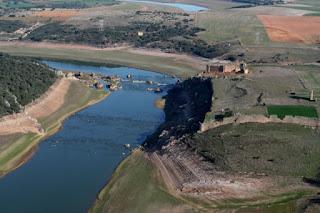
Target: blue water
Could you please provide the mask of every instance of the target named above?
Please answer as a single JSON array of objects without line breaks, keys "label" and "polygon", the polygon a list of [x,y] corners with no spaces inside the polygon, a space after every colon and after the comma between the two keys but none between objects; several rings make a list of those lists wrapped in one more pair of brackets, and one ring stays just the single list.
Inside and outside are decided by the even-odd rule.
[{"label": "blue water", "polygon": [[[86,212],[94,202],[97,194],[111,176],[116,166],[131,152],[122,145],[129,143],[134,146],[141,144],[145,139],[164,119],[164,115],[162,111],[154,107],[154,101],[166,93],[158,94],[146,91],[147,85],[143,83],[133,83],[129,81],[122,81],[123,89],[112,93],[107,99],[99,103],[77,113],[64,122],[63,127],[59,132],[41,143],[35,155],[24,165],[0,180],[0,212],[7,213],[73,213]],[[129,74],[133,74],[134,79],[149,80],[161,83],[164,90],[168,89],[168,85],[173,83],[177,80],[161,74],[130,68],[113,68],[77,65],[45,61],[51,67],[60,69],[108,74],[116,74],[125,78]]]},{"label": "blue water", "polygon": [[123,1],[130,2],[147,3],[152,4],[163,5],[173,7],[184,10],[184,11],[189,12],[196,12],[204,10],[208,10],[208,8],[194,5],[181,3],[165,3],[152,1],[136,0],[121,0]]}]

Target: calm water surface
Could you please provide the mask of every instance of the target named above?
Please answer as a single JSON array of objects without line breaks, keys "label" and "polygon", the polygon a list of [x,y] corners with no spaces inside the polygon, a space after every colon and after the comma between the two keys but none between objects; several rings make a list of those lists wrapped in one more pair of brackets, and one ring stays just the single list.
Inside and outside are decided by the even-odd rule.
[{"label": "calm water surface", "polygon": [[[38,150],[31,160],[21,167],[0,180],[0,212],[9,213],[61,213],[86,212],[94,202],[97,194],[111,176],[118,163],[130,152],[122,146],[127,143],[136,146],[142,143],[148,134],[152,133],[155,129],[164,119],[164,115],[162,111],[154,107],[154,101],[166,93],[156,94],[145,90],[151,85],[147,85],[142,81],[151,80],[158,83],[166,91],[176,80],[166,75],[130,68],[115,68],[84,66],[46,61],[49,66],[60,69],[108,74],[117,74],[126,81],[122,81],[123,89],[113,93],[105,100],[78,113],[66,120],[61,131],[41,143]],[[133,74],[136,83],[126,80],[126,74]]]},{"label": "calm water surface", "polygon": [[151,1],[143,0],[123,0],[121,1],[129,2],[146,3],[150,4],[154,4],[168,6],[173,7],[184,10],[184,11],[189,12],[196,12],[204,10],[208,10],[208,8],[194,5],[190,4],[178,3],[167,3]]}]

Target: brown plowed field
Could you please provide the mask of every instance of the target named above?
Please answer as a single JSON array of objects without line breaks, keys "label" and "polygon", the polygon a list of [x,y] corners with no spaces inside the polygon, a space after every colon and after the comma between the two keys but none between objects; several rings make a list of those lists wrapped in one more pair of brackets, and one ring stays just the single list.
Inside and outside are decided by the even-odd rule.
[{"label": "brown plowed field", "polygon": [[59,20],[65,20],[72,17],[77,16],[81,14],[80,10],[72,9],[58,9],[51,11],[52,10],[48,10],[36,12],[33,15],[33,16],[45,18],[51,18]]},{"label": "brown plowed field", "polygon": [[296,16],[280,16],[262,15],[258,15],[259,19],[261,20],[265,27],[269,37],[271,41],[286,42],[291,42],[311,44],[316,43],[320,43],[320,17]]}]

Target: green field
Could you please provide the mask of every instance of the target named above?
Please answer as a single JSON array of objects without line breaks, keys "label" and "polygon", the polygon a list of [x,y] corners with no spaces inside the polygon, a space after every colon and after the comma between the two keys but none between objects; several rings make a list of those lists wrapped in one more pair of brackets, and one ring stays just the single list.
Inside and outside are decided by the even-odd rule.
[{"label": "green field", "polygon": [[288,115],[289,116],[298,116],[314,118],[318,118],[318,114],[316,108],[312,106],[306,106],[294,105],[296,106],[290,105],[271,105],[273,106],[268,106],[267,111],[268,115],[276,115],[281,119]]},{"label": "green field", "polygon": [[199,37],[207,41],[211,41],[218,42],[238,39],[242,44],[247,45],[258,45],[265,46],[265,44],[268,44],[269,40],[263,25],[255,15],[248,13],[242,12],[238,12],[218,11],[214,13],[200,13],[198,16],[197,26],[206,29],[206,31],[199,33]]}]

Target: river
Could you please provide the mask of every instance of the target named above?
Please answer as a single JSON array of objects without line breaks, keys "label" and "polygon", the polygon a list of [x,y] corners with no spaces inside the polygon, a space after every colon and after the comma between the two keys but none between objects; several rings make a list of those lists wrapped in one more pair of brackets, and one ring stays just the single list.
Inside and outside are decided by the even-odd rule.
[{"label": "river", "polygon": [[185,11],[186,12],[197,12],[205,10],[208,10],[208,8],[195,5],[182,3],[167,3],[154,1],[142,0],[122,0],[120,1],[127,2],[142,3],[151,4],[167,6],[177,8]]},{"label": "river", "polygon": [[[164,119],[164,113],[154,106],[154,101],[164,95],[169,87],[177,80],[162,74],[125,67],[113,68],[94,66],[87,66],[55,62],[43,61],[51,67],[66,70],[99,73],[110,75],[118,74],[123,80],[121,90],[114,92],[106,99],[75,114],[65,121],[61,130],[41,143],[35,155],[25,164],[11,173],[0,179],[0,202],[1,212],[10,213],[58,213],[77,213],[86,212],[94,202],[99,191],[106,183],[119,163],[131,152],[123,146],[130,143],[133,147],[139,145],[145,140],[146,136],[153,132]],[[143,82],[147,80],[160,83],[165,92],[158,94],[145,90],[150,86]],[[125,78],[128,74],[134,75],[135,84]]]}]

